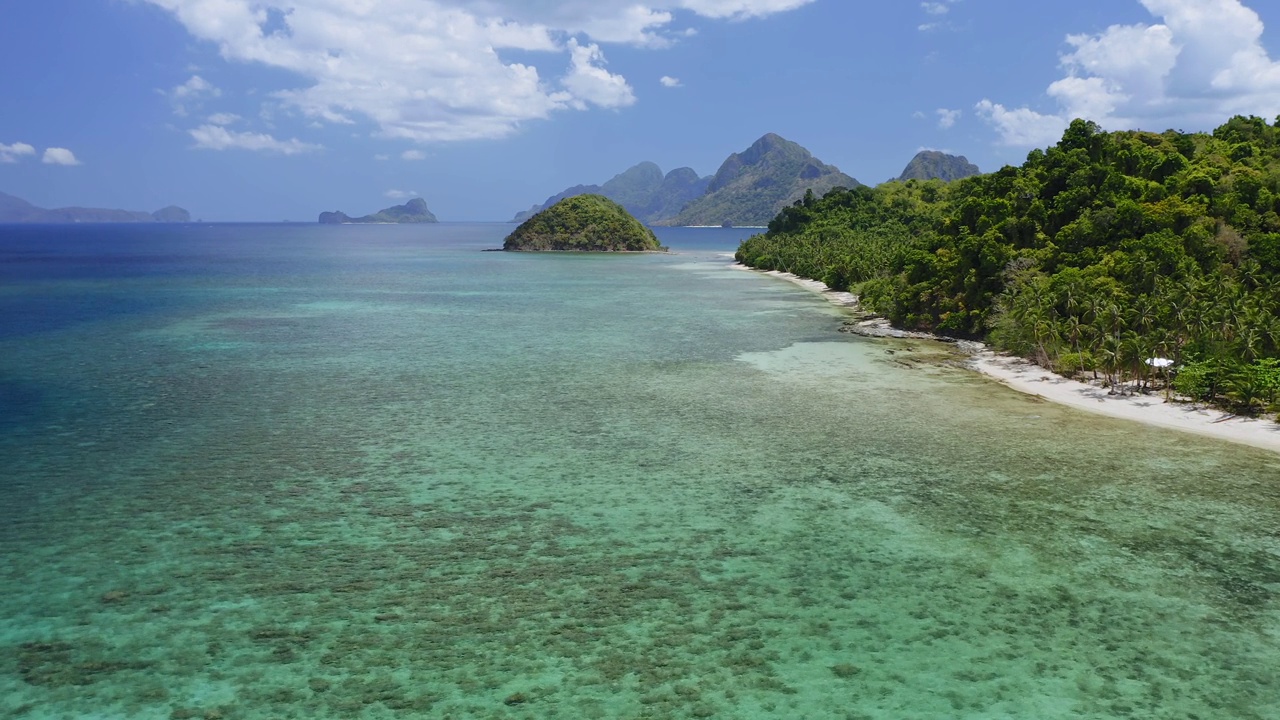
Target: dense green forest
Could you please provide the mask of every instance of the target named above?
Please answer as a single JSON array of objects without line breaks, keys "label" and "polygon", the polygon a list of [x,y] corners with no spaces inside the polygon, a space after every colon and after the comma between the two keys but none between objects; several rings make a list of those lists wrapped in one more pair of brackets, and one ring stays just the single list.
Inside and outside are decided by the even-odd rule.
[{"label": "dense green forest", "polygon": [[551,251],[618,252],[657,251],[663,250],[654,233],[617,203],[601,195],[585,194],[563,199],[520,224],[504,241],[504,251]]},{"label": "dense green forest", "polygon": [[[875,188],[836,189],[820,199],[810,195],[775,217],[766,233],[744,241],[737,260],[756,268],[784,270],[859,293],[865,306],[904,327],[984,340],[1065,374],[1089,373],[1115,386],[1155,387],[1169,379],[1178,393],[1245,412],[1280,411],[1280,123],[1237,116],[1210,134],[1103,132],[1096,124],[1077,119],[1054,148],[1032,151],[1023,165],[953,182],[890,182]],[[1171,369],[1159,369],[1154,357],[1173,360]]]}]

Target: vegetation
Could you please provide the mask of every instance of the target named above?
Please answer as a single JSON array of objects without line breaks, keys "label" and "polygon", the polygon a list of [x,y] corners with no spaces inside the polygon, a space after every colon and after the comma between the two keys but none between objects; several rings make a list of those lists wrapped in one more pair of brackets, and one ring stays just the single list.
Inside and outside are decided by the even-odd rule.
[{"label": "vegetation", "polygon": [[[1278,409],[1280,389],[1280,124],[1238,116],[1210,134],[1103,132],[1093,123],[1075,120],[1055,147],[1031,152],[1023,165],[954,182],[893,182],[874,189],[837,190],[820,199],[809,196],[775,217],[767,233],[742,243],[738,260],[756,267],[785,270],[861,293],[865,304],[903,326],[957,336],[982,338],[1066,374],[1088,373],[1116,385],[1132,383],[1140,389],[1168,380],[1182,394],[1247,412]],[[1156,358],[1173,360],[1172,368],[1162,369]]]},{"label": "vegetation", "polygon": [[627,212],[622,206],[601,195],[589,194],[566,198],[522,223],[504,242],[504,251],[658,251],[663,249],[652,231]]}]

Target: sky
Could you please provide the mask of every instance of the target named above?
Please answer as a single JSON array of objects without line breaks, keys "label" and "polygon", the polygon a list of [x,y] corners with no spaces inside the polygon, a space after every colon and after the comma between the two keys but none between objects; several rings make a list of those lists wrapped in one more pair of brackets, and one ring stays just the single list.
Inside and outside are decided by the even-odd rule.
[{"label": "sky", "polygon": [[1280,117],[1280,3],[1261,0],[1074,0],[1068,3],[1016,0],[371,0],[19,0],[0,5],[0,188],[42,207],[80,206],[154,210],[174,203],[209,221],[313,221],[322,210],[361,215],[419,196],[444,221],[502,220],[574,184],[600,183],[640,161],[654,161],[666,171],[688,165],[704,176],[767,132],[779,133],[868,185],[896,177],[919,149],[938,149],[966,156],[986,171],[1021,162],[1029,150],[1053,144],[1073,117],[1086,117],[1109,129],[1210,131],[1234,114]]}]

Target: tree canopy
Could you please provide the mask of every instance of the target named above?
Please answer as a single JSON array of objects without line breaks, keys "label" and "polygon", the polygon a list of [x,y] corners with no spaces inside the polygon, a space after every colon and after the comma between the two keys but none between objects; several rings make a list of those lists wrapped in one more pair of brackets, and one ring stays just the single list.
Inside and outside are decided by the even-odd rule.
[{"label": "tree canopy", "polygon": [[1276,403],[1280,393],[1280,187],[1280,126],[1255,117],[1235,117],[1212,133],[1104,132],[1092,122],[1076,119],[1053,148],[1032,151],[1023,165],[953,182],[891,182],[874,189],[835,190],[820,199],[808,197],[777,215],[766,233],[742,243],[737,259],[754,267],[784,270],[860,292],[865,304],[902,326],[988,340],[998,347],[1026,355],[1055,370],[1104,372],[1113,380],[1147,381],[1153,357],[1171,358],[1179,369],[1177,387],[1187,394],[1253,411]]},{"label": "tree canopy", "polygon": [[567,198],[536,214],[524,222],[504,240],[504,251],[656,251],[662,248],[654,233],[626,211],[622,206],[601,195],[587,194]]}]

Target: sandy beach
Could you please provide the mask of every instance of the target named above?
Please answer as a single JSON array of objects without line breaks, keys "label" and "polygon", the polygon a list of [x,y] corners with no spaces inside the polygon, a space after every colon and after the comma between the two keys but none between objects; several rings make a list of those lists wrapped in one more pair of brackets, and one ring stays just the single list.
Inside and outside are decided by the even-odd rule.
[{"label": "sandy beach", "polygon": [[1273,451],[1280,452],[1280,424],[1269,421],[1235,416],[1221,410],[1190,403],[1166,402],[1161,394],[1141,395],[1109,395],[1107,389],[1065,378],[1027,361],[986,350],[972,357],[968,366],[1016,390],[1089,412],[1193,433]]},{"label": "sandy beach", "polygon": [[[1221,410],[1190,403],[1166,402],[1162,394],[1140,395],[1109,395],[1107,389],[1063,377],[1025,360],[984,349],[974,354],[966,366],[1015,390],[1088,412],[1206,436],[1280,453],[1280,424],[1271,421],[1236,416]],[[858,308],[857,297],[847,292],[833,291],[821,282],[777,271],[768,271],[763,274],[785,280],[818,294],[837,306],[852,309]],[[755,270],[740,264],[734,264],[738,269]]]}]

